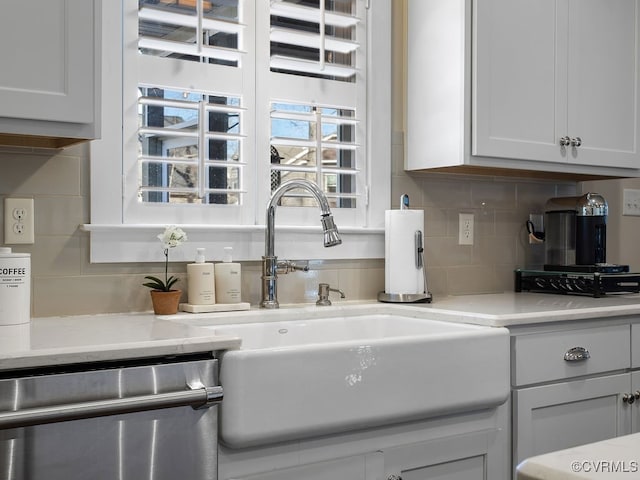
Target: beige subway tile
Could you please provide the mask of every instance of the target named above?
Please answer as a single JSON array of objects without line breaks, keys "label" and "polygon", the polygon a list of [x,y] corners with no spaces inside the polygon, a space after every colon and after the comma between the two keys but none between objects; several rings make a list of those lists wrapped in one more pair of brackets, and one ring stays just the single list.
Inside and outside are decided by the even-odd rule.
[{"label": "beige subway tile", "polygon": [[33,275],[42,276],[76,276],[81,274],[82,253],[79,235],[63,236],[51,236],[45,235],[35,237],[35,243],[32,248],[32,269]]},{"label": "beige subway tile", "polygon": [[499,281],[493,268],[487,268],[483,266],[462,266],[458,267],[450,267],[448,271],[448,291],[450,295],[473,294],[494,293],[503,291]]},{"label": "beige subway tile", "polygon": [[427,287],[429,292],[433,295],[434,299],[448,295],[447,280],[447,268],[437,267],[432,267],[427,263]]},{"label": "beige subway tile", "polygon": [[[556,188],[556,196],[575,196],[579,194],[581,190],[578,188],[578,184],[574,183],[568,183],[564,184],[558,184]],[[595,191],[597,192],[597,188]]]},{"label": "beige subway tile", "polygon": [[422,184],[420,179],[412,176],[393,176],[391,182],[391,209],[398,209],[400,206],[400,199],[401,195],[408,194],[409,196],[411,208],[420,208],[424,205],[423,198],[423,191]]},{"label": "beige subway tile", "polygon": [[424,206],[437,206],[451,209],[454,208],[472,208],[473,204],[471,198],[471,184],[468,179],[454,180],[439,177],[436,175],[427,175],[422,178]]},{"label": "beige subway tile", "polygon": [[33,315],[37,317],[44,316],[94,314],[97,313],[115,313],[152,310],[149,289],[141,286],[137,276],[118,276],[97,276],[51,277],[35,278],[33,288]]},{"label": "beige subway tile", "polygon": [[472,261],[473,265],[482,265],[488,267],[492,267],[498,265],[515,265],[516,261],[516,240],[512,237],[492,237],[477,237],[473,250],[473,257]]},{"label": "beige subway tile", "polygon": [[278,275],[278,299],[281,304],[300,303],[315,303],[318,297],[318,283],[328,283],[335,287],[338,283],[338,273],[334,270],[311,270],[307,272],[294,272],[284,275]]},{"label": "beige subway tile", "polygon": [[511,236],[515,238],[520,235],[521,231],[525,230],[525,223],[528,219],[528,214],[525,214],[513,209],[509,210],[504,210],[500,209],[495,211],[495,220],[496,224],[495,233],[499,236]]},{"label": "beige subway tile", "polygon": [[552,183],[517,183],[517,209],[521,211],[536,212],[544,212],[544,205],[549,198],[556,196],[556,185]]},{"label": "beige subway tile", "polygon": [[391,144],[391,163],[390,167],[392,176],[405,176],[408,174],[404,169],[404,144]]},{"label": "beige subway tile", "polygon": [[492,237],[496,235],[496,211],[492,208],[481,208],[472,212],[474,215],[474,240],[478,237]]},{"label": "beige subway tile", "polygon": [[507,266],[502,266],[498,265],[495,269],[496,273],[496,280],[498,284],[498,288],[500,291],[511,292],[515,291],[515,268]]},{"label": "beige subway tile", "polygon": [[384,267],[363,270],[357,269],[347,269],[339,271],[338,288],[344,292],[346,296],[346,300],[365,300],[376,299],[379,292],[384,291],[385,287],[384,282],[385,272]]},{"label": "beige subway tile", "polygon": [[448,233],[448,209],[441,207],[425,207],[425,220],[424,233],[426,238],[424,242],[429,242],[428,237],[441,236],[446,236]]},{"label": "beige subway tile", "polygon": [[35,231],[36,235],[72,235],[77,232],[80,224],[88,222],[88,218],[84,218],[84,201],[82,197],[78,196],[36,196],[34,202],[35,218]]},{"label": "beige subway tile", "polygon": [[513,208],[516,203],[516,184],[496,181],[480,181],[471,183],[471,195],[473,205],[477,208]]},{"label": "beige subway tile", "polygon": [[425,262],[432,267],[446,267],[460,265],[470,265],[472,257],[472,246],[464,245],[457,245],[457,235],[455,238],[449,237],[429,237],[425,243]]},{"label": "beige subway tile", "polygon": [[0,193],[8,195],[80,195],[81,191],[80,180],[80,158],[59,154],[52,157],[37,155],[25,155],[10,162],[11,168],[5,168],[0,176]]}]

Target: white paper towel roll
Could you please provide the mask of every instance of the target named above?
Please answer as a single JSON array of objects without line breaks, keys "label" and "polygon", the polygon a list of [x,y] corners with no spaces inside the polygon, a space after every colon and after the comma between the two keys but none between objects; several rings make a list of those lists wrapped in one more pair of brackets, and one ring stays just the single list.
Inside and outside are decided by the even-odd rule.
[{"label": "white paper towel roll", "polygon": [[416,231],[422,232],[424,240],[424,210],[385,210],[385,294],[417,294],[425,292],[423,269],[416,267],[416,252],[415,235]]}]

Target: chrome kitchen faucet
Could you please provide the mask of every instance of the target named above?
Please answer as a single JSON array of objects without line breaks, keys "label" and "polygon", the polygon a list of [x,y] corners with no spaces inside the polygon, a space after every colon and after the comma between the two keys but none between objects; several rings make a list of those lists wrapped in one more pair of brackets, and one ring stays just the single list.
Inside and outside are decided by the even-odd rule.
[{"label": "chrome kitchen faucet", "polygon": [[287,181],[274,191],[267,207],[266,214],[265,247],[265,254],[262,258],[262,295],[261,308],[279,308],[277,297],[277,273],[285,274],[294,270],[308,271],[308,266],[298,266],[294,263],[286,260],[278,262],[275,253],[275,237],[274,233],[275,213],[276,206],[284,194],[292,189],[301,188],[307,190],[317,199],[321,212],[321,220],[324,236],[324,247],[339,246],[342,242],[332,216],[327,198],[317,185],[307,180],[299,180]]}]

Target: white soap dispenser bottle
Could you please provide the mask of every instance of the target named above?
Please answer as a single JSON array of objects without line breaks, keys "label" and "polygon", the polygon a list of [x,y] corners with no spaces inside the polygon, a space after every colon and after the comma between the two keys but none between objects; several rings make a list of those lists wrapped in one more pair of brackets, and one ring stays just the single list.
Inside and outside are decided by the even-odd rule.
[{"label": "white soap dispenser bottle", "polygon": [[217,302],[221,304],[233,304],[241,302],[241,264],[232,262],[232,247],[224,247],[224,253],[223,262],[215,265],[215,281],[217,288]]},{"label": "white soap dispenser bottle", "polygon": [[205,248],[197,248],[195,262],[187,265],[188,297],[188,303],[192,305],[210,305],[215,304],[215,284],[214,267],[212,263],[205,263]]}]

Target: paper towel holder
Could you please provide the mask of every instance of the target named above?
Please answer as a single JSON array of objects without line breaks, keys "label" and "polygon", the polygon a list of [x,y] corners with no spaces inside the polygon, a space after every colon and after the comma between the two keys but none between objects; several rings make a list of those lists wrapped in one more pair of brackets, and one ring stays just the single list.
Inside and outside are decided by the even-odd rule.
[{"label": "paper towel holder", "polygon": [[386,303],[429,303],[432,301],[432,297],[431,293],[427,292],[419,294],[389,294],[385,292],[379,292],[378,297],[378,301]]},{"label": "paper towel holder", "polygon": [[422,231],[418,230],[414,234],[416,261],[415,259],[416,268],[422,268],[423,271],[425,291],[423,293],[397,294],[383,292],[379,292],[378,297],[378,301],[388,303],[430,303],[432,300],[432,295],[427,289],[426,265],[424,261],[424,252]]}]

